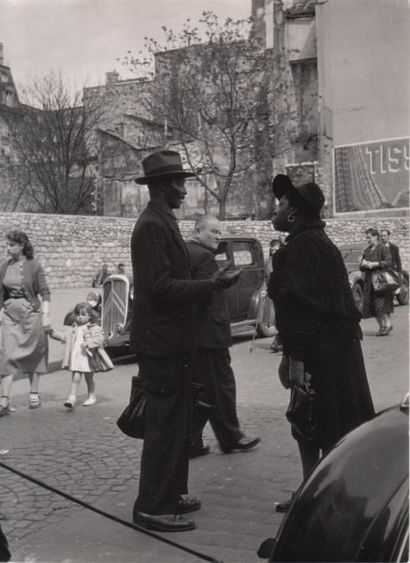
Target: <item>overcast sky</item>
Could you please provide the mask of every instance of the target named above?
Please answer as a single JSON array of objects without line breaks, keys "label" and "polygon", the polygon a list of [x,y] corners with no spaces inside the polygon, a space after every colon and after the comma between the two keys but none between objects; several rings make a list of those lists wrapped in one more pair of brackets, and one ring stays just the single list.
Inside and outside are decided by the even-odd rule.
[{"label": "overcast sky", "polygon": [[0,0],[0,41],[4,46],[5,64],[10,66],[17,85],[31,76],[41,77],[50,70],[60,71],[79,86],[99,84],[105,82],[105,72],[116,68],[124,79],[131,75],[115,60],[125,55],[128,49],[135,52],[143,48],[143,36],[161,38],[160,28],[164,24],[176,30],[189,17],[195,22],[204,10],[213,10],[223,21],[227,16],[239,19],[250,16],[252,0]]}]

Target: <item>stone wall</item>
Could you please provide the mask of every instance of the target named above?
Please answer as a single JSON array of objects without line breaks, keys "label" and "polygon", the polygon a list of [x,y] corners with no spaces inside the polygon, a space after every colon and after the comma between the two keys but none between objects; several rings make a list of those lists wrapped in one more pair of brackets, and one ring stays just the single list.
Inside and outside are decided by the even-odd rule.
[{"label": "stone wall", "polygon": [[[29,236],[34,246],[36,255],[41,259],[51,287],[90,287],[92,278],[103,262],[107,263],[111,271],[115,271],[117,263],[124,262],[127,273],[131,273],[130,246],[130,239],[135,220],[130,218],[77,216],[65,216],[23,213],[0,213],[0,256],[6,258],[5,243],[5,233],[12,229],[24,230]],[[392,232],[392,240],[400,246],[403,264],[406,269],[410,270],[410,255],[409,222],[406,218],[380,218],[376,220],[353,220],[333,219],[327,220],[327,233],[337,245],[352,243],[365,243],[364,230],[370,226],[389,228]],[[223,233],[233,233],[254,236],[260,240],[267,256],[269,241],[280,234],[273,231],[270,221],[225,221],[223,225]],[[194,221],[181,221],[180,226],[183,236],[187,239],[193,230]]]},{"label": "stone wall", "polygon": [[111,271],[115,270],[117,264],[121,262],[125,264],[127,273],[131,273],[130,251],[130,236],[135,221],[132,219],[104,217],[52,215],[40,214],[0,213],[1,236],[0,241],[0,257],[6,257],[5,246],[5,233],[12,229],[22,230],[27,233],[35,249],[35,253],[40,259],[46,271],[50,287],[90,287],[92,278],[104,262],[108,264]]}]

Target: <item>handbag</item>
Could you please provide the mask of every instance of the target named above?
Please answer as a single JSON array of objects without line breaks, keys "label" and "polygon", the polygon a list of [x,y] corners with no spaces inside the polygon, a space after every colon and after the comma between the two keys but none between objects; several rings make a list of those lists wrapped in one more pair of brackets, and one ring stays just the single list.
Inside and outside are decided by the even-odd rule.
[{"label": "handbag", "polygon": [[133,376],[131,386],[130,402],[117,420],[117,425],[123,433],[130,437],[142,439],[144,438],[145,428],[145,416],[147,405],[145,397],[143,394],[142,382],[141,378],[137,376]]},{"label": "handbag", "polygon": [[114,367],[111,360],[108,355],[102,347],[94,348],[88,350],[87,352],[90,369],[93,373],[103,372],[111,370]]},{"label": "handbag", "polygon": [[400,277],[398,273],[391,269],[386,269],[379,271],[371,273],[371,280],[374,291],[377,294],[384,293],[388,291],[394,292],[400,287],[401,283]]},{"label": "handbag", "polygon": [[315,391],[306,385],[300,386],[302,387],[295,386],[291,389],[291,393],[289,405],[286,412],[286,417],[295,431],[304,439],[310,441],[315,439],[317,434],[317,422],[314,415],[314,403]]}]

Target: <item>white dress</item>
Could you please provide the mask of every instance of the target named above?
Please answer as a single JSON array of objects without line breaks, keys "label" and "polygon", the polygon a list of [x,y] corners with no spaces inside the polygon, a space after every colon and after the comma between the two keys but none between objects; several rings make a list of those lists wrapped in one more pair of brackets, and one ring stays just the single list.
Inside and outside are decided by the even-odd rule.
[{"label": "white dress", "polygon": [[91,371],[89,363],[88,356],[85,350],[84,343],[85,345],[84,334],[85,330],[87,330],[87,325],[81,325],[75,327],[70,355],[70,359],[69,366],[70,371],[75,372],[90,373]]}]

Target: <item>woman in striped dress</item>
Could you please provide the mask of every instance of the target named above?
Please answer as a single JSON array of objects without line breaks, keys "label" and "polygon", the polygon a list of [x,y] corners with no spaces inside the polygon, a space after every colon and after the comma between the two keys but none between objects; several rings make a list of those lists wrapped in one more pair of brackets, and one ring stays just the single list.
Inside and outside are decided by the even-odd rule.
[{"label": "woman in striped dress", "polygon": [[390,316],[394,311],[394,307],[393,302],[394,294],[392,290],[388,289],[381,294],[376,294],[373,288],[372,281],[372,274],[382,270],[393,265],[391,253],[389,249],[379,242],[379,233],[375,228],[370,228],[365,231],[368,247],[364,250],[362,259],[360,265],[360,270],[364,272],[364,287],[363,318],[368,318],[375,317],[379,326],[379,330],[376,336],[386,336],[392,331],[393,327]]},{"label": "woman in striped dress", "polygon": [[38,393],[39,375],[47,372],[48,352],[48,341],[45,331],[50,326],[49,315],[50,292],[46,280],[45,274],[40,262],[33,257],[34,251],[27,235],[21,231],[13,230],[6,235],[6,245],[9,259],[0,266],[0,374],[1,380],[0,417],[10,413],[9,394],[14,375],[28,374],[30,382],[30,391],[29,408],[38,408],[41,404]]}]

